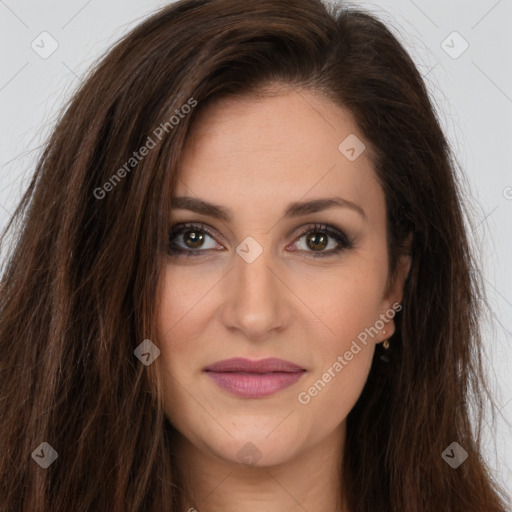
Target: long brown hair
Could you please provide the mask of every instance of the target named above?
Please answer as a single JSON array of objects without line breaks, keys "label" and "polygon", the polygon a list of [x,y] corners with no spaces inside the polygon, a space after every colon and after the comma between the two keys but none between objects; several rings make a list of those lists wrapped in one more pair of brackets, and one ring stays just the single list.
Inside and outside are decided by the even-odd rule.
[{"label": "long brown hair", "polygon": [[[166,254],[170,196],[176,184],[183,146],[198,111],[212,99],[232,95],[257,94],[276,85],[320,92],[351,111],[373,151],[375,173],[385,192],[391,276],[400,253],[409,250],[413,260],[386,363],[377,349],[365,390],[348,418],[342,483],[352,512],[505,511],[505,494],[493,480],[481,456],[480,429],[484,406],[492,400],[482,370],[479,319],[483,294],[482,285],[465,228],[463,199],[455,159],[441,129],[423,81],[409,55],[383,23],[363,10],[327,7],[317,0],[181,0],[160,10],[130,32],[102,57],[67,106],[45,147],[32,180],[2,238],[5,250],[8,232],[16,235],[3,269],[0,305],[0,510],[5,511],[177,511],[183,506],[180,478],[173,460],[175,433],[164,415],[159,362],[145,367],[134,355],[134,349],[145,339],[157,340],[155,328],[162,257]],[[454,441],[468,453],[468,458],[455,470],[440,455]],[[46,441],[59,456],[48,468],[41,468],[30,455]],[[474,424],[469,420],[471,407],[477,412]]]}]

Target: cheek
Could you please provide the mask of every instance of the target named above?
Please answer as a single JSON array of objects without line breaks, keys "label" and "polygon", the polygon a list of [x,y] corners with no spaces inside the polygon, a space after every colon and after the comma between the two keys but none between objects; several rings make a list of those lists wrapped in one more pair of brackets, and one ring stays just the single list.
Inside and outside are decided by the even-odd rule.
[{"label": "cheek", "polygon": [[203,331],[206,326],[208,315],[207,310],[212,307],[211,300],[212,292],[222,275],[212,272],[201,271],[199,267],[183,267],[168,265],[164,273],[162,287],[162,297],[160,309],[158,316],[158,330],[163,352],[179,352],[193,346],[191,343],[181,343],[181,340],[193,340]]},{"label": "cheek", "polygon": [[347,417],[359,398],[368,377],[374,351],[373,346],[361,346],[349,361],[344,354],[340,359],[335,358],[323,371],[312,377],[303,387],[297,398],[298,404],[296,408],[303,419],[310,423],[314,430],[318,429],[319,435],[330,432],[337,428]]},{"label": "cheek", "polygon": [[314,369],[301,387],[297,396],[298,406],[303,414],[316,423],[321,431],[330,431],[345,420],[357,401],[363,389],[369,374],[375,349],[375,345],[365,329],[375,321],[370,311],[363,310],[348,302],[345,307],[342,302],[337,308],[338,314],[327,318],[335,333],[316,338],[310,349],[312,354],[316,354]]},{"label": "cheek", "polygon": [[332,358],[333,354],[342,353],[350,348],[351,341],[358,338],[371,344],[372,339],[367,330],[373,327],[378,319],[381,311],[386,277],[385,262],[367,259],[357,256],[345,265],[332,271],[320,273],[315,269],[297,274],[293,283],[293,289],[299,297],[304,297],[307,309],[299,322],[303,322],[305,328],[315,330],[309,332],[309,340],[319,354]]},{"label": "cheek", "polygon": [[321,325],[309,332],[310,352],[314,358],[314,371],[304,383],[297,398],[300,407],[304,407],[312,416],[319,415],[329,428],[333,428],[345,418],[353,407],[360,395],[368,377],[375,349],[376,337],[379,331],[375,326],[379,318],[385,275],[377,269],[376,265],[366,265],[358,268],[352,266],[319,284],[323,285],[310,290],[307,296],[310,304],[315,304],[315,311],[322,320]]},{"label": "cheek", "polygon": [[[192,278],[184,268],[168,266],[163,278],[161,304],[158,316],[158,345],[161,351],[161,355],[158,359],[162,376],[163,391],[167,413],[180,407],[180,401],[186,393],[182,393],[190,385],[186,382],[193,373],[198,371],[201,361],[200,337],[205,328],[204,312],[208,304],[208,292],[214,286],[216,281],[205,276],[204,278]],[[172,409],[168,406],[173,403]]]}]

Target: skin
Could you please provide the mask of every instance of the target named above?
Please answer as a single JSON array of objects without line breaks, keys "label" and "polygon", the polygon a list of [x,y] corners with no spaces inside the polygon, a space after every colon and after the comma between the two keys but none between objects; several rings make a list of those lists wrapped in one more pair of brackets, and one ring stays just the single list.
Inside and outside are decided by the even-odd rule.
[{"label": "skin", "polygon": [[[186,505],[201,512],[234,511],[347,511],[340,474],[347,416],[361,393],[368,376],[376,344],[392,336],[395,327],[392,319],[365,345],[358,343],[361,349],[306,405],[299,402],[298,394],[308,390],[348,350],[357,336],[400,302],[410,261],[403,257],[397,280],[388,283],[385,197],[372,168],[368,144],[350,113],[316,92],[283,90],[270,97],[228,98],[209,105],[200,112],[186,146],[179,184],[173,196],[192,196],[229,208],[234,216],[227,222],[183,209],[173,209],[170,228],[182,222],[204,223],[219,237],[206,236],[200,256],[168,256],[164,262],[158,328],[166,415],[178,433],[178,467],[186,478],[189,500]],[[294,362],[306,370],[299,382],[265,398],[240,398],[220,388],[203,372],[205,366],[234,356],[256,360],[273,356]],[[315,250],[307,245],[308,236],[300,236],[300,229],[316,223],[330,224],[355,240],[354,247],[323,258],[314,258]],[[336,207],[294,218],[282,218],[288,203],[334,196],[352,201],[365,211],[366,219],[354,209]],[[349,161],[337,148],[350,133],[366,144],[366,150],[354,161]],[[250,264],[235,249],[248,236],[252,236],[264,251]],[[256,464],[246,466],[237,455],[241,449],[260,457]],[[329,236],[328,245],[315,251],[326,253],[339,244]],[[177,243],[187,251],[184,237],[178,236]]]}]

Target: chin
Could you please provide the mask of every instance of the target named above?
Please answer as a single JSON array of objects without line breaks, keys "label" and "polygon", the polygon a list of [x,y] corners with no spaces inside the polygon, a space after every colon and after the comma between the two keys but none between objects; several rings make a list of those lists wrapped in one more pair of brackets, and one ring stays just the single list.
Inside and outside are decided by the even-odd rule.
[{"label": "chin", "polygon": [[230,430],[230,435],[224,431],[213,437],[202,438],[200,444],[204,446],[214,455],[231,463],[241,464],[247,467],[263,467],[274,466],[285,463],[295,457],[308,440],[302,435],[297,435],[292,429],[280,430],[276,429],[276,422],[268,429],[268,421],[263,424],[253,423],[251,428],[244,429],[240,428]]}]

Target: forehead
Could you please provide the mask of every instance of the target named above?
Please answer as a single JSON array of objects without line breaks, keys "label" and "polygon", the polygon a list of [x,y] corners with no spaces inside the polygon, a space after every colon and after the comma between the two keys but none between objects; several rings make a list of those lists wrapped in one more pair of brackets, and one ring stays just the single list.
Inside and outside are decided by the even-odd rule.
[{"label": "forehead", "polygon": [[[351,201],[378,207],[383,201],[383,194],[377,182],[372,165],[369,146],[350,112],[340,107],[324,96],[313,92],[301,90],[285,92],[267,97],[226,98],[208,105],[199,112],[184,150],[178,185],[174,195],[198,196],[215,203],[228,205],[236,211],[250,205],[267,210],[275,204],[289,203],[304,198],[340,195]],[[341,144],[346,140],[366,148],[355,160],[350,160],[343,151],[346,145]]]}]

